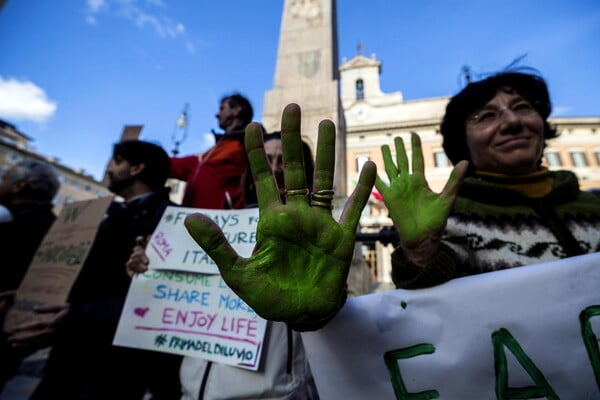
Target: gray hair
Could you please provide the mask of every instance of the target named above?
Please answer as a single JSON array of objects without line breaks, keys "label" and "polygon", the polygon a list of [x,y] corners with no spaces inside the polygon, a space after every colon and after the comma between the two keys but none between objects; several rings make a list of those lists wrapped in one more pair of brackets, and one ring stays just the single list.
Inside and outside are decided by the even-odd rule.
[{"label": "gray hair", "polygon": [[14,182],[24,181],[26,185],[20,193],[21,197],[42,201],[52,201],[60,186],[60,182],[54,168],[47,163],[39,160],[25,160],[17,163],[5,173]]}]

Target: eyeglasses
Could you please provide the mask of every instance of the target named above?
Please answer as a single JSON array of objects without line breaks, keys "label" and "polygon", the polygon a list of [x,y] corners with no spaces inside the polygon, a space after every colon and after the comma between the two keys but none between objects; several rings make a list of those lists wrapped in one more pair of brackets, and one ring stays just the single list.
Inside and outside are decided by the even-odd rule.
[{"label": "eyeglasses", "polygon": [[528,117],[533,115],[538,112],[528,101],[523,100],[515,103],[505,108],[484,108],[467,117],[467,123],[479,127],[488,127],[493,126],[499,123],[502,117],[507,110],[509,111],[518,117]]}]

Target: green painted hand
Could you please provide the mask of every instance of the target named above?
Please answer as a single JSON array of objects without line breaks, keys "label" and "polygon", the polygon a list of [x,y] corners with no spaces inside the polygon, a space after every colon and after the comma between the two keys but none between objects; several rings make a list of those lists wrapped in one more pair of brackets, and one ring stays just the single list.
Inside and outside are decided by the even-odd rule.
[{"label": "green painted hand", "polygon": [[[395,137],[396,157],[396,164],[392,159],[390,147],[386,145],[382,146],[382,154],[384,161],[385,170],[389,180],[389,186],[378,176],[375,185],[381,194],[400,237],[401,245],[405,251],[412,251],[420,256],[424,256],[436,248],[439,243],[439,235],[444,228],[454,203],[458,191],[466,173],[468,165],[468,161],[461,161],[453,169],[448,181],[440,194],[436,193],[431,190],[425,178],[423,155],[419,136],[413,133],[411,137],[412,153],[412,174],[409,170],[408,160],[402,138]],[[416,256],[412,261],[418,260]]]},{"label": "green painted hand", "polygon": [[345,285],[354,249],[356,228],[362,211],[369,197],[376,175],[376,165],[370,162],[363,168],[356,188],[346,203],[338,223],[332,218],[331,207],[335,152],[335,125],[330,121],[322,121],[319,126],[313,193],[309,196],[305,182],[300,131],[300,107],[291,103],[284,110],[282,118],[282,140],[287,201],[282,203],[276,183],[264,152],[261,130],[258,124],[252,123],[246,128],[245,143],[257,191],[259,214],[256,245],[250,258],[240,257],[231,247],[216,224],[202,214],[189,215],[185,223],[190,234],[215,262],[228,286],[261,316],[270,320],[302,323],[321,320],[333,316],[340,308],[344,297]]}]

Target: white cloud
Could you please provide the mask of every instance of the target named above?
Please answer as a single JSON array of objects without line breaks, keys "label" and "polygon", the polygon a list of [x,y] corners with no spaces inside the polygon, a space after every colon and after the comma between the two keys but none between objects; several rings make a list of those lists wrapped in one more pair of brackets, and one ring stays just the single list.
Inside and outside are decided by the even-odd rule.
[{"label": "white cloud", "polygon": [[13,78],[5,79],[0,76],[0,117],[15,121],[30,121],[38,123],[43,123],[53,116],[58,107],[56,102],[49,99],[44,90],[32,82],[26,81],[20,81]]},{"label": "white cloud", "polygon": [[[144,29],[148,27],[158,36],[162,38],[173,38],[184,37],[186,29],[182,23],[174,21],[167,16],[147,12],[140,6],[136,0],[87,0],[86,22],[92,25],[97,23],[97,15],[102,10],[108,10],[110,5],[117,15],[128,20],[140,29]],[[145,5],[151,7],[165,9],[165,3],[161,0],[146,0]]]},{"label": "white cloud", "polygon": [[106,6],[106,1],[104,0],[87,0],[87,5],[89,10],[93,13],[97,12],[102,8]]}]

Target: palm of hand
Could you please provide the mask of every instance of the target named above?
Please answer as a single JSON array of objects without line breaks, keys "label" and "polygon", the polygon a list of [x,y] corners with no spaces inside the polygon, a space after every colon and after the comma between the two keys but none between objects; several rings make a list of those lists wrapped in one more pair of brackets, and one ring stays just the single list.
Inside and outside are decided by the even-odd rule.
[{"label": "palm of hand", "polygon": [[389,211],[390,215],[399,234],[405,243],[418,242],[432,232],[439,232],[444,228],[452,206],[452,202],[436,193],[432,192],[428,186],[423,173],[418,172],[411,174],[403,174],[391,179],[390,186],[381,190],[384,198],[384,202]]},{"label": "palm of hand", "polygon": [[185,223],[189,233],[216,263],[224,280],[233,291],[262,317],[271,320],[302,323],[316,321],[332,317],[340,308],[355,244],[355,233],[361,213],[369,197],[376,175],[376,165],[370,161],[363,167],[356,187],[344,206],[339,223],[332,218],[331,207],[335,153],[335,125],[330,121],[323,121],[319,126],[313,193],[309,199],[304,175],[302,145],[300,133],[300,108],[292,103],[285,108],[282,118],[282,139],[286,200],[282,205],[280,194],[265,154],[261,131],[258,124],[250,124],[246,129],[245,144],[257,192],[259,211],[256,244],[252,255],[248,258],[241,258],[227,241],[219,227],[204,214],[194,214],[187,217]]},{"label": "palm of hand", "polygon": [[396,154],[396,164],[392,159],[389,146],[382,146],[382,153],[386,171],[390,183],[388,187],[378,176],[375,185],[383,196],[384,201],[404,246],[412,247],[426,240],[436,237],[444,228],[453,206],[458,191],[465,176],[468,164],[466,161],[462,161],[455,166],[447,183],[440,194],[432,192],[425,178],[423,156],[419,135],[411,134],[412,154],[412,173],[409,172],[408,161],[403,141],[400,137],[395,138]]},{"label": "palm of hand", "polygon": [[284,205],[265,211],[260,217],[257,233],[257,243],[251,258],[239,260],[239,264],[228,273],[223,273],[223,278],[238,295],[254,308],[257,313],[266,319],[300,321],[317,319],[335,312],[339,305],[353,252],[354,232],[335,222],[330,214],[311,209],[309,205],[302,203],[290,205]]}]

